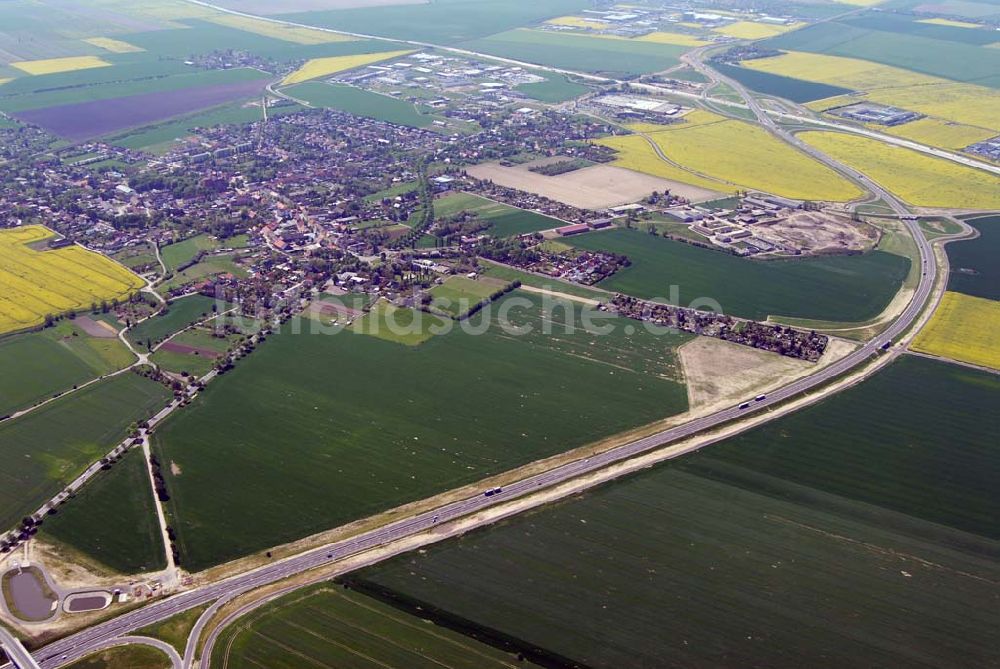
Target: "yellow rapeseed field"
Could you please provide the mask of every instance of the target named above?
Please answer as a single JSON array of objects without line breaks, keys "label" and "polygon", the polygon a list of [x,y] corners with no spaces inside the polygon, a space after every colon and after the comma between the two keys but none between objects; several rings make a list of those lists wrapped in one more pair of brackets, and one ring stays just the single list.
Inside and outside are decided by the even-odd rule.
[{"label": "yellow rapeseed field", "polygon": [[214,23],[263,36],[304,45],[311,45],[335,42],[354,41],[352,37],[331,32],[305,27],[290,26],[271,21],[235,15],[222,14],[216,16],[212,16],[208,20]]},{"label": "yellow rapeseed field", "polygon": [[791,51],[779,56],[744,61],[742,65],[747,68],[779,75],[827,84],[855,90],[868,91],[880,88],[898,88],[908,86],[939,83],[943,80],[894,67],[859,59],[803,52]]},{"label": "yellow rapeseed field", "polygon": [[985,27],[980,24],[962,21],[940,18],[919,19],[916,23],[922,23],[940,25],[954,27],[968,28],[975,29]]},{"label": "yellow rapeseed field", "polygon": [[662,161],[644,138],[635,136],[601,139],[601,143],[621,151],[617,165],[706,188],[729,191],[740,189],[759,190],[790,198],[809,200],[844,201],[860,197],[861,190],[828,168],[784,143],[757,126],[740,121],[726,120],[712,113],[697,110],[687,115],[688,122],[671,126],[650,126],[657,129],[648,135],[677,167]]},{"label": "yellow rapeseed field", "polygon": [[694,47],[701,46],[708,44],[709,42],[692,35],[674,32],[657,31],[640,37],[634,38],[634,41],[641,41],[682,46],[690,46]]},{"label": "yellow rapeseed field", "polygon": [[40,75],[111,66],[111,64],[95,56],[81,56],[27,61],[14,62],[10,65],[32,75]]},{"label": "yellow rapeseed field", "polygon": [[772,37],[800,27],[805,23],[797,23],[786,25],[780,25],[761,23],[746,21],[738,21],[738,22],[717,28],[713,29],[717,33],[740,39],[762,39]]},{"label": "yellow rapeseed field", "polygon": [[1000,209],[1000,178],[986,172],[864,137],[825,131],[809,131],[797,135],[803,140],[834,158],[861,171],[913,206],[971,209]]},{"label": "yellow rapeseed field", "polygon": [[565,16],[547,20],[547,24],[565,26],[579,28],[585,28],[597,30],[601,30],[609,28],[610,24],[600,21],[573,16]]},{"label": "yellow rapeseed field", "polygon": [[912,346],[914,350],[971,364],[1000,369],[1000,302],[953,292],[946,292],[931,320],[915,339]]},{"label": "yellow rapeseed field", "polygon": [[993,130],[960,124],[929,117],[892,127],[888,127],[872,124],[868,127],[874,130],[897,136],[930,145],[950,149],[961,149],[969,145],[990,138],[998,133]]},{"label": "yellow rapeseed field", "polygon": [[42,251],[32,249],[29,245],[45,240],[54,234],[47,229],[38,225],[4,230],[0,230],[0,333],[33,327],[43,323],[46,314],[54,315],[89,308],[92,303],[124,297],[145,285],[141,278],[107,258],[78,246]]},{"label": "yellow rapeseed field", "polygon": [[412,49],[396,51],[331,57],[312,59],[306,62],[301,68],[290,74],[283,80],[282,85],[287,85],[299,83],[337,73],[354,69],[367,65],[403,56],[412,53]]},{"label": "yellow rapeseed field", "polygon": [[95,37],[83,40],[87,43],[104,49],[113,53],[131,53],[144,51],[144,49],[120,40],[104,37]]}]

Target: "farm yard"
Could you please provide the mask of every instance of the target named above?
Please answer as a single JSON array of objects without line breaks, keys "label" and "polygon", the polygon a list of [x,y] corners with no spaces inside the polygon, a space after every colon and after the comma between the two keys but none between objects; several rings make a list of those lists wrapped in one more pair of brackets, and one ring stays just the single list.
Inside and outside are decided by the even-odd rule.
[{"label": "farm yard", "polygon": [[102,457],[124,438],[131,423],[143,420],[165,406],[170,394],[163,385],[129,372],[99,382],[79,391],[61,398],[20,418],[0,423],[0,527],[9,528],[61,490],[88,466]]},{"label": "farm yard", "polygon": [[[23,334],[0,339],[0,407],[0,416],[5,416],[51,397],[97,377],[125,367],[134,362],[134,357],[116,337],[113,329],[109,327],[107,335],[91,336],[83,327],[90,317],[80,316],[73,320],[64,320],[40,332]],[[100,330],[101,321],[89,321]]]},{"label": "farm yard", "polygon": [[[408,667],[437,667],[441,669],[500,669],[517,665],[530,669],[537,665],[517,661],[515,654],[506,653],[462,634],[439,626],[429,625],[423,620],[370,597],[324,584],[305,589],[278,600],[253,614],[239,630],[230,628],[217,645],[213,661],[221,666],[257,665],[277,669],[296,669],[303,660],[321,666],[352,666],[361,658],[387,666]],[[293,649],[294,660],[289,655],[289,649]]]},{"label": "farm yard", "polygon": [[165,567],[164,547],[157,519],[146,461],[141,452],[135,449],[89,484],[59,509],[57,514],[47,518],[40,532],[41,539],[70,547],[107,569],[124,574],[154,571]]},{"label": "farm yard", "polygon": [[976,297],[954,292],[946,292],[931,321],[920,332],[912,345],[914,350],[958,361],[1000,370],[1000,301]]},{"label": "farm yard", "polygon": [[598,285],[603,288],[647,299],[669,299],[672,286],[677,286],[679,305],[688,306],[697,300],[713,299],[730,315],[760,320],[773,316],[826,319],[840,321],[864,321],[880,314],[902,285],[911,265],[907,258],[879,250],[861,255],[766,261],[750,260],[633,230],[619,229],[573,237],[571,244],[592,251],[603,250],[628,256],[633,263]]},{"label": "farm yard", "polygon": [[[296,335],[287,330],[268,339],[252,356],[209,386],[189,408],[157,429],[153,448],[163,463],[176,463],[184,475],[166,475],[171,519],[185,568],[194,571],[465,484],[685,410],[688,406],[674,350],[690,336],[639,331],[629,335],[621,325],[595,348],[594,337],[578,329],[563,335],[557,321],[553,336],[544,335],[540,299],[517,290],[500,302],[519,299],[509,310],[515,325],[535,328],[526,337],[509,336],[494,322],[478,337],[456,328],[412,346],[348,332],[312,335],[306,323]],[[258,490],[281,490],[281,495],[256,495]],[[567,313],[579,314],[579,307],[566,302]],[[351,385],[332,381],[339,378],[356,379]],[[470,325],[483,324],[478,315]]]},{"label": "farm yard", "polygon": [[982,666],[994,656],[993,630],[1000,621],[994,606],[1000,573],[994,558],[1000,529],[996,522],[998,455],[992,445],[1000,436],[1000,422],[990,408],[1000,398],[996,377],[918,358],[905,358],[862,385],[777,422],[576,497],[357,572],[348,579],[357,588],[427,619],[461,621],[463,631],[514,643],[517,648],[591,667],[653,666],[665,656],[685,666],[766,664],[773,667],[846,666],[857,664]]},{"label": "farm yard", "polygon": [[800,138],[828,155],[865,173],[908,203],[913,206],[986,210],[1000,208],[1000,178],[982,171],[899,147],[889,145],[865,137],[825,131],[809,131],[798,134]]},{"label": "farm yard", "polygon": [[53,237],[53,233],[44,227],[35,225],[0,231],[0,334],[36,327],[43,324],[47,315],[55,316],[88,308],[94,303],[126,298],[145,284],[139,277],[104,257],[75,245],[57,249],[36,250],[37,245],[44,244]]}]

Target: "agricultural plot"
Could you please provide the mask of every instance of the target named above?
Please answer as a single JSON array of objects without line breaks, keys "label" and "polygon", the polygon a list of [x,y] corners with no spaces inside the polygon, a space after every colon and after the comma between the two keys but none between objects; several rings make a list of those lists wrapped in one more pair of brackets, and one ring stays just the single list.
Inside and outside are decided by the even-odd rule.
[{"label": "agricultural plot", "polygon": [[714,301],[728,314],[759,320],[772,316],[825,319],[848,322],[865,321],[878,315],[898,291],[910,268],[909,259],[881,251],[861,255],[766,261],[755,261],[632,230],[621,229],[574,237],[571,244],[589,250],[604,250],[629,256],[632,264],[601,283],[600,287],[648,299],[670,300],[672,287],[676,287],[680,306],[702,305],[705,309]]},{"label": "agricultural plot", "polygon": [[443,284],[435,286],[428,292],[432,298],[430,308],[444,313],[454,318],[461,318],[481,302],[489,299],[494,294],[507,288],[509,284],[505,281],[488,278],[472,279],[460,276],[451,276]]},{"label": "agricultural plot", "polygon": [[116,337],[109,327],[108,336],[95,337],[89,335],[74,321],[65,320],[41,332],[20,335],[0,340],[0,407],[0,416],[8,415],[97,377],[125,367],[134,361],[134,357]]},{"label": "agricultural plot", "polygon": [[532,98],[543,102],[558,103],[574,99],[583,95],[591,90],[589,87],[571,80],[565,75],[539,72],[539,74],[546,77],[546,81],[517,85],[517,90]]},{"label": "agricultural plot", "polygon": [[515,654],[504,652],[462,634],[427,622],[379,601],[354,592],[336,589],[329,584],[293,593],[254,613],[240,627],[223,634],[212,661],[220,666],[265,666],[271,669],[297,669],[303,662],[322,667],[382,666],[387,667],[436,667],[440,669],[502,669],[517,665],[530,669],[536,665],[518,661]]},{"label": "agricultural plot", "polygon": [[176,274],[160,285],[164,290],[168,290],[185,285],[197,280],[220,275],[227,273],[240,278],[244,278],[248,275],[246,269],[236,263],[234,254],[223,254],[210,256]]},{"label": "agricultural plot", "polygon": [[556,228],[566,224],[565,222],[536,212],[521,209],[467,193],[455,193],[435,201],[435,215],[440,218],[446,218],[461,212],[469,212],[492,225],[486,232],[497,237],[507,237]]},{"label": "agricultural plot", "polygon": [[130,44],[124,41],[106,37],[96,37],[83,40],[87,43],[113,53],[134,53],[143,51],[143,49]]},{"label": "agricultural plot", "polygon": [[[161,462],[181,468],[183,475],[166,474],[171,518],[186,569],[196,570],[490,476],[675,413],[688,407],[673,349],[689,336],[626,331],[622,322],[596,346],[595,335],[554,326],[552,335],[544,334],[540,299],[517,291],[501,301],[515,327],[531,326],[527,337],[510,336],[493,320],[479,337],[455,328],[414,347],[346,331],[338,334],[310,334],[307,322],[299,335],[286,331],[269,338],[252,356],[208,387],[189,410],[172,418],[157,431],[154,445]],[[566,313],[579,316],[579,308],[566,303]],[[471,325],[483,324],[477,315]]]},{"label": "agricultural plot", "polygon": [[844,24],[854,27],[901,34],[979,46],[988,45],[997,41],[995,32],[983,26],[971,23],[942,20],[915,20],[910,16],[887,13],[866,13],[843,20]]},{"label": "agricultural plot", "polygon": [[981,298],[954,292],[946,292],[931,320],[919,333],[912,346],[914,350],[949,359],[1000,370],[1000,301]]},{"label": "agricultural plot", "polygon": [[926,117],[895,127],[871,126],[876,130],[921,143],[954,150],[960,150],[972,144],[991,138],[998,133],[994,130],[965,125],[939,119]]},{"label": "agricultural plot", "polygon": [[760,23],[748,21],[737,21],[737,22],[714,29],[715,32],[734,38],[755,40],[764,39],[776,36],[804,26],[804,23],[799,23],[787,25],[780,25]]},{"label": "agricultural plot", "polygon": [[412,3],[394,6],[368,6],[339,10],[292,13],[279,16],[291,21],[352,32],[400,39],[423,41],[438,44],[454,44],[483,37],[499,32],[571,14],[590,6],[585,0],[547,0],[535,3],[504,0],[446,0],[432,3]]},{"label": "agricultural plot", "polygon": [[1000,267],[996,262],[1000,249],[1000,216],[990,216],[965,220],[978,231],[980,235],[975,239],[948,244],[947,249],[951,270],[948,283],[948,290],[993,300],[1000,300]]},{"label": "agricultural plot", "polygon": [[846,23],[827,22],[817,24],[773,38],[763,43],[765,47],[786,50],[803,51],[861,59],[892,66],[900,69],[961,82],[972,82],[994,88],[1000,87],[1000,51],[964,43],[852,26]]},{"label": "agricultural plot", "polygon": [[174,271],[179,267],[191,263],[199,253],[214,250],[221,247],[220,241],[207,234],[200,234],[181,241],[163,246],[160,250],[161,258],[168,271]]},{"label": "agricultural plot", "polygon": [[598,140],[601,144],[617,149],[622,155],[615,164],[703,187],[712,179],[717,180],[725,190],[752,189],[800,200],[847,201],[858,197],[863,193],[860,189],[827,167],[772,136],[760,127],[740,121],[722,120],[720,116],[718,121],[686,125],[653,133],[648,136],[677,167],[663,161],[654,151],[645,138],[612,137]]},{"label": "agricultural plot", "polygon": [[21,418],[0,424],[0,527],[9,528],[60,491],[91,463],[101,458],[125,437],[130,424],[147,418],[165,405],[170,395],[164,386],[132,373],[126,373],[102,381],[51,403]]},{"label": "agricultural plot", "polygon": [[130,574],[160,570],[166,566],[163,543],[154,505],[153,495],[145,458],[140,450],[132,450],[108,471],[101,474],[61,507],[58,513],[46,519],[40,534],[43,539],[52,540],[70,547],[107,568],[119,573]]},{"label": "agricultural plot", "polygon": [[128,338],[135,345],[148,346],[153,345],[196,322],[206,319],[214,313],[228,309],[229,305],[201,295],[191,295],[169,303],[167,311],[146,320],[128,331]]},{"label": "agricultural plot", "polygon": [[432,115],[423,113],[413,104],[351,86],[316,82],[308,82],[288,87],[283,91],[289,96],[313,106],[337,109],[355,115],[407,126],[420,128],[430,126],[436,118]]},{"label": "agricultural plot", "polygon": [[609,39],[579,34],[545,32],[535,30],[519,29],[498,34],[463,45],[465,48],[497,56],[543,65],[574,70],[625,76],[649,73],[666,69],[679,63],[678,57],[686,51],[686,47],[647,41],[616,39]]},{"label": "agricultural plot", "polygon": [[308,61],[300,68],[284,78],[281,85],[289,85],[303,82],[358,68],[375,63],[400,57],[412,53],[411,49],[368,54],[363,54],[312,59]]},{"label": "agricultural plot", "polygon": [[905,201],[914,206],[986,210],[1000,208],[1000,180],[992,174],[864,137],[824,131],[811,131],[798,134],[801,139],[832,157],[861,171]]},{"label": "agricultural plot", "polygon": [[56,315],[86,309],[94,303],[124,298],[143,286],[144,282],[137,276],[103,256],[78,246],[72,246],[54,250],[38,251],[31,247],[53,237],[53,233],[42,226],[28,226],[0,231],[0,334],[35,327],[43,323],[47,315]]},{"label": "agricultural plot", "polygon": [[999,595],[1000,570],[995,560],[1000,529],[993,511],[998,503],[1000,418],[991,409],[1000,398],[997,377],[923,359],[905,358],[862,385],[769,425],[576,498],[360,571],[351,579],[420,616],[461,622],[463,630],[510,641],[546,657],[592,667],[660,666],[664,657],[679,666],[988,666],[995,656],[994,632],[1000,617],[992,603]]},{"label": "agricultural plot", "polygon": [[72,57],[27,61],[12,62],[11,66],[30,75],[41,75],[75,71],[101,67],[108,67],[112,64],[94,56],[82,56],[78,57]]},{"label": "agricultural plot", "polygon": [[178,373],[187,373],[196,377],[204,376],[212,369],[217,359],[224,355],[236,338],[232,337],[216,337],[209,328],[196,328],[182,332],[163,343],[153,355],[151,361],[167,371]]},{"label": "agricultural plot", "polygon": [[351,37],[313,28],[293,26],[239,15],[223,14],[207,19],[213,23],[267,37],[302,45],[309,45],[324,44],[333,42],[354,41]]},{"label": "agricultural plot", "polygon": [[367,314],[353,324],[351,332],[372,336],[387,342],[413,347],[423,344],[444,331],[446,321],[438,316],[413,309],[397,307],[381,299]]},{"label": "agricultural plot", "polygon": [[849,89],[770,73],[721,63],[713,63],[713,68],[725,75],[758,92],[783,98],[801,103],[814,101],[847,94],[851,92]]}]

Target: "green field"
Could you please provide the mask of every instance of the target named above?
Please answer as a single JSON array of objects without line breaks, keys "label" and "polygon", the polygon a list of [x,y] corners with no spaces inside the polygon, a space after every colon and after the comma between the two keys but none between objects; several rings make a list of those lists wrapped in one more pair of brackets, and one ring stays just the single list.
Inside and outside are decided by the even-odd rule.
[{"label": "green field", "polygon": [[992,216],[966,219],[967,223],[979,231],[980,236],[975,239],[950,243],[946,248],[950,264],[948,290],[1000,301],[1000,267],[996,261],[1000,252],[1000,216]]},{"label": "green field", "polygon": [[[165,350],[161,348],[151,356],[151,361],[166,370],[178,373],[186,372],[197,377],[203,376],[211,370],[216,362],[216,358],[198,352],[186,353]],[[202,328],[196,328],[191,330],[186,330],[171,338],[170,342],[220,354],[225,353],[237,337],[214,337],[210,329]]]},{"label": "green field", "polygon": [[679,286],[680,306],[689,306],[702,299],[716,300],[727,314],[761,320],[770,315],[852,322],[867,320],[879,314],[899,289],[909,270],[909,259],[880,251],[860,255],[774,261],[754,261],[632,230],[620,229],[575,237],[571,241],[577,247],[593,250],[604,250],[627,255],[633,264],[601,283],[600,287],[649,299],[669,299],[671,286]]},{"label": "green field", "polygon": [[572,283],[549,277],[541,276],[481,259],[482,276],[511,281],[520,281],[523,285],[579,297],[601,301],[606,301],[610,298],[610,294],[606,292],[592,289],[578,284]]},{"label": "green field", "polygon": [[490,298],[493,294],[506,288],[508,283],[488,278],[472,279],[461,276],[451,276],[442,284],[434,286],[429,292],[432,298],[431,307],[436,310],[440,310],[454,318],[462,317],[473,307],[481,302]]},{"label": "green field", "polygon": [[435,119],[432,115],[421,113],[414,104],[383,95],[347,85],[316,82],[307,82],[282,89],[286,94],[315,106],[340,110],[355,115],[401,125],[419,128],[430,126]]},{"label": "green field", "polygon": [[[501,300],[514,324],[534,327],[528,336],[509,336],[494,322],[478,337],[457,328],[414,347],[348,332],[332,335],[310,334],[308,322],[297,336],[286,332],[270,337],[255,353],[206,389],[188,410],[171,419],[156,432],[155,447],[163,462],[177,462],[184,474],[174,477],[165,472],[171,499],[169,506],[185,568],[195,570],[341,524],[391,507],[438,493],[687,409],[686,391],[679,378],[674,348],[689,336],[649,334],[644,328],[629,336],[620,320],[614,334],[598,338],[582,331],[544,335],[538,299],[517,291]],[[577,308],[565,305],[553,315],[557,319]],[[483,323],[479,315],[469,325]]]},{"label": "green field", "polygon": [[104,374],[120,369],[134,362],[135,358],[117,338],[97,338],[89,336],[70,320],[62,320],[53,327],[39,332],[0,339],[0,404],[0,416],[19,410]]},{"label": "green field", "polygon": [[221,274],[228,273],[240,278],[244,278],[248,275],[246,269],[235,263],[233,254],[210,256],[180,272],[177,272],[170,278],[158,286],[167,291],[183,286],[192,282]]},{"label": "green field", "polygon": [[479,669],[519,667],[530,669],[537,665],[517,661],[516,657],[456,632],[432,624],[364,595],[323,584],[293,593],[241,619],[238,627],[227,629],[216,645],[212,660],[213,666],[246,667],[254,666],[272,669],[297,669],[305,665],[321,667],[396,667],[410,669]]},{"label": "green field", "polygon": [[983,29],[973,29],[943,25],[924,23],[917,21],[915,17],[885,13],[867,13],[841,21],[845,24],[865,29],[913,35],[938,40],[942,40],[974,45],[989,45],[997,41],[995,31],[987,28]]},{"label": "green field", "polygon": [[739,82],[750,89],[767,95],[771,95],[802,103],[833,97],[850,93],[848,89],[803,80],[721,63],[713,63],[712,67],[722,74]]},{"label": "green field", "polygon": [[434,205],[435,216],[439,219],[447,218],[462,212],[472,213],[482,220],[490,222],[492,226],[486,230],[492,235],[498,237],[509,237],[564,226],[565,222],[539,213],[514,207],[469,193],[456,192],[435,200]]},{"label": "green field", "polygon": [[539,72],[538,74],[546,77],[546,81],[534,83],[522,84],[516,87],[517,90],[532,98],[549,103],[559,103],[574,99],[593,89],[570,79],[565,75]]},{"label": "green field", "polygon": [[643,74],[664,70],[679,63],[679,56],[689,48],[652,42],[603,39],[591,36],[528,30],[513,30],[464,44],[463,48],[493,55],[546,66],[620,76]]},{"label": "green field", "polygon": [[132,645],[123,647],[114,648],[96,653],[67,666],[67,669],[171,669],[172,665],[170,659],[157,649],[146,646]]},{"label": "green field", "polygon": [[430,3],[422,3],[400,6],[384,6],[328,11],[294,13],[281,16],[294,22],[398,39],[423,41],[438,44],[453,44],[572,13],[591,5],[584,0],[541,0],[537,2],[512,2],[508,0],[437,0]]},{"label": "green field", "polygon": [[464,621],[466,629],[520,641],[521,646],[596,667],[670,666],[846,667],[851,666],[990,666],[996,658],[995,631],[1000,622],[1000,587],[998,503],[1000,419],[989,407],[1000,401],[1000,385],[995,376],[921,359],[907,357],[860,386],[767,426],[587,494],[364,570],[356,576],[385,589],[401,606],[420,607],[423,616]]},{"label": "green field", "polygon": [[164,641],[171,645],[183,656],[190,633],[202,613],[212,605],[206,604],[182,612],[152,625],[136,630],[136,634]]},{"label": "green field", "polygon": [[169,394],[162,385],[129,372],[100,382],[49,404],[21,418],[0,424],[0,527],[8,528],[60,491],[91,463],[101,458],[125,437],[130,424],[145,419],[166,404]]},{"label": "green field", "polygon": [[60,507],[58,513],[47,518],[40,533],[43,538],[63,543],[116,572],[130,574],[160,570],[166,566],[162,538],[156,516],[153,496],[145,459],[141,450],[133,450],[111,468],[86,485],[81,492]]},{"label": "green field", "polygon": [[161,257],[168,271],[174,271],[178,267],[191,262],[200,252],[213,250],[220,247],[220,241],[207,234],[200,234],[181,241],[166,245],[160,248]]},{"label": "green field", "polygon": [[169,303],[167,312],[148,319],[128,331],[128,337],[132,344],[146,346],[151,343],[154,345],[158,342],[196,322],[200,321],[209,316],[213,313],[213,309],[224,310],[214,299],[200,295],[191,295]]}]

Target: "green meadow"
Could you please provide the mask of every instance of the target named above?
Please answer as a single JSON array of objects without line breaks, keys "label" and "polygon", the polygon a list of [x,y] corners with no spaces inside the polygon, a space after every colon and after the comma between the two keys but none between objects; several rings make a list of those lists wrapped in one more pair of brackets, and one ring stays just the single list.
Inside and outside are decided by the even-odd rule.
[{"label": "green meadow", "polygon": [[347,85],[316,82],[307,82],[282,89],[290,96],[316,106],[340,110],[355,115],[407,126],[420,128],[430,126],[435,119],[432,115],[421,113],[414,104],[376,93]]},{"label": "green meadow", "polygon": [[435,216],[440,219],[449,217],[464,212],[475,214],[479,218],[492,224],[486,231],[495,237],[508,237],[555,228],[566,224],[562,221],[536,212],[517,208],[469,193],[459,192],[450,194],[435,200],[434,205]]},{"label": "green meadow", "polygon": [[579,496],[363,570],[347,579],[392,604],[436,621],[447,620],[468,632],[566,662],[557,666],[621,667],[661,666],[665,657],[675,666],[843,667],[848,666],[989,666],[996,657],[995,633],[1000,617],[995,603],[1000,594],[1000,525],[995,513],[1000,497],[995,483],[1000,473],[1000,419],[992,408],[1000,398],[996,376],[923,359],[905,358],[863,384],[771,424]]},{"label": "green meadow", "polygon": [[208,317],[220,306],[214,299],[201,295],[191,295],[169,303],[166,312],[152,317],[129,330],[128,335],[129,339],[133,344],[144,346],[148,343],[154,344],[191,325]]},{"label": "green meadow", "polygon": [[470,327],[485,326],[478,336],[457,327],[414,346],[349,331],[332,334],[310,333],[311,321],[300,321],[301,334],[292,334],[293,321],[206,389],[191,406],[157,430],[154,446],[162,462],[176,462],[183,475],[165,473],[171,497],[169,508],[185,568],[196,570],[321,531],[401,504],[436,494],[685,410],[688,401],[673,349],[689,336],[627,331],[620,319],[614,333],[603,337],[557,326],[573,315],[579,327],[579,307],[564,302],[554,314],[553,334],[546,334],[539,298],[517,291],[498,302],[514,326],[534,328],[522,336],[506,332],[482,313],[467,321]]}]

